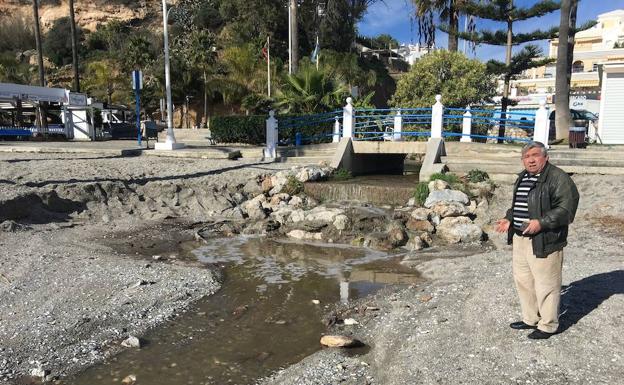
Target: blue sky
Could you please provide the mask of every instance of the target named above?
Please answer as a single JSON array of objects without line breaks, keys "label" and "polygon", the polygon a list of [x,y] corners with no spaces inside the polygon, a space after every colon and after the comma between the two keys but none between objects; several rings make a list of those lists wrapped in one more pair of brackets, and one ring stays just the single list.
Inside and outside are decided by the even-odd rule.
[{"label": "blue sky", "polygon": [[[402,43],[418,43],[418,33],[416,21],[411,22],[410,18],[413,13],[412,0],[385,0],[376,3],[369,7],[368,12],[358,26],[360,34],[367,36],[374,36],[385,33],[389,34]],[[577,16],[577,26],[589,20],[595,20],[597,15],[617,9],[624,9],[624,0],[580,0]],[[540,18],[532,19],[514,24],[514,32],[524,32],[539,29],[545,29],[559,24],[560,13],[557,11]],[[477,48],[476,57],[484,61],[491,59],[504,61],[505,53],[505,47],[483,45]],[[477,29],[482,28],[493,30],[503,28],[504,24],[481,20],[477,20]],[[436,46],[446,48],[448,36],[438,30],[436,34]],[[537,1],[525,0],[519,0],[515,2],[520,6],[529,6]],[[547,41],[534,42],[542,47],[545,54],[549,53]],[[460,50],[464,44],[460,41]],[[463,17],[461,23],[463,28]],[[472,51],[469,56],[473,56]]]}]

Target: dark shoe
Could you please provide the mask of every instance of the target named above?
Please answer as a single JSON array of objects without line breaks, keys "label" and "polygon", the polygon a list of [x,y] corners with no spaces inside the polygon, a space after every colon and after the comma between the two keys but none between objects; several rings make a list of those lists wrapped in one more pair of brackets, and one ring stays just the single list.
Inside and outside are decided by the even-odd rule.
[{"label": "dark shoe", "polygon": [[522,321],[517,321],[519,322],[514,322],[509,325],[512,329],[518,330],[533,329],[537,329],[537,326],[527,324]]},{"label": "dark shoe", "polygon": [[529,340],[530,339],[547,339],[556,333],[550,333],[542,331],[538,329],[537,329],[528,335]]}]

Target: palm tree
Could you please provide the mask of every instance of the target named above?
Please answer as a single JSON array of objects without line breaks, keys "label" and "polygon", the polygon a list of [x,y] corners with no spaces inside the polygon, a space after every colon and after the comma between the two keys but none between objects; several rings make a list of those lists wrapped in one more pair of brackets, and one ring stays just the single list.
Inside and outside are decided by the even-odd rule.
[{"label": "palm tree", "polygon": [[428,47],[432,47],[435,41],[435,36],[436,24],[433,15],[438,14],[441,20],[445,20],[446,26],[442,27],[448,34],[448,51],[458,51],[458,35],[460,8],[462,0],[412,0],[416,8],[416,15],[418,22],[419,33],[421,37],[424,37],[425,43]]},{"label": "palm tree", "polygon": [[73,86],[75,92],[80,92],[80,88],[78,54],[77,35],[75,18],[74,5],[74,0],[69,0],[69,9],[70,17],[71,33],[72,55],[72,63],[74,75],[74,88]]},{"label": "palm tree", "polygon": [[[39,19],[38,6],[38,0],[33,0],[33,13],[35,28],[35,33],[36,47],[38,55],[38,62],[39,82],[41,87],[46,87],[43,60],[43,56],[41,34]],[[47,117],[45,105],[43,107],[40,103],[37,108],[38,114],[39,127],[47,127]]]},{"label": "palm tree", "polygon": [[277,105],[283,112],[290,113],[309,113],[327,111],[339,107],[344,99],[348,94],[347,88],[343,85],[339,85],[322,70],[317,70],[314,65],[304,63],[299,68],[299,72],[287,76],[284,83],[278,92],[277,97]]},{"label": "palm tree", "polygon": [[211,72],[216,61],[216,55],[215,38],[213,34],[206,30],[198,30],[191,32],[189,38],[189,43],[187,49],[186,57],[191,67],[197,69],[202,72],[204,105],[203,112],[203,116],[201,120],[202,124],[206,124],[208,116],[208,73]]}]

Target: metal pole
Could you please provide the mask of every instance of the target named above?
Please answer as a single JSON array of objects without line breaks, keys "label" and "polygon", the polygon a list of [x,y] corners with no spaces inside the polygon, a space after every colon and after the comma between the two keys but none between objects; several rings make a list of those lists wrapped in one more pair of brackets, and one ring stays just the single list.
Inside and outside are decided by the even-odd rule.
[{"label": "metal pole", "polygon": [[137,133],[138,146],[141,147],[142,144],[141,139],[141,135],[140,114],[140,97],[138,85],[138,79],[136,79],[137,83],[137,85],[135,88],[136,111],[136,115]]},{"label": "metal pole", "polygon": [[173,130],[173,112],[171,90],[170,67],[168,33],[168,16],[166,0],[163,0],[163,4],[164,40],[165,68],[166,97],[167,101],[167,128],[166,143],[174,143],[176,142]]}]

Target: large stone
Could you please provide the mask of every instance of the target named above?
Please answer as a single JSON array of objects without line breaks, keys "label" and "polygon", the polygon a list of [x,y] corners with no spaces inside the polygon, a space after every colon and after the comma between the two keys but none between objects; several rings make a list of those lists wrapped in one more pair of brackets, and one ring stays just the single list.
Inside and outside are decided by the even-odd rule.
[{"label": "large stone", "polygon": [[339,335],[326,335],[321,337],[320,341],[321,345],[329,347],[346,347],[344,348],[359,346],[363,344],[359,341],[350,337]]},{"label": "large stone", "polygon": [[262,193],[263,189],[262,190],[262,185],[258,183],[259,182],[255,179],[250,179],[252,180],[247,181],[243,187],[243,192],[249,196],[250,195],[256,195]]},{"label": "large stone", "polygon": [[376,233],[370,233],[365,235],[361,246],[372,248],[378,250],[385,251],[392,250],[394,247],[393,243],[390,240],[387,233],[380,233],[374,232]]},{"label": "large stone", "polygon": [[388,239],[391,243],[393,247],[403,246],[407,243],[408,239],[407,233],[402,225],[398,223],[391,223],[387,229]]},{"label": "large stone", "polygon": [[303,203],[303,199],[298,196],[292,196],[288,203],[289,205],[294,207],[297,208],[302,207],[304,202]]},{"label": "large stone", "polygon": [[336,229],[341,231],[346,229],[349,226],[350,222],[350,218],[343,214],[338,214],[335,218],[333,222],[333,225]]},{"label": "large stone", "polygon": [[461,191],[455,190],[440,190],[436,191],[432,191],[428,196],[425,202],[424,207],[431,208],[436,202],[446,202],[453,201],[461,203],[465,205],[469,203],[469,199],[467,195]]},{"label": "large stone", "polygon": [[430,218],[432,211],[432,210],[425,208],[415,208],[411,213],[411,217],[416,220],[423,220],[428,221]]},{"label": "large stone", "polygon": [[420,239],[428,246],[432,246],[433,244],[433,240],[431,234],[427,232],[424,232],[420,234]]},{"label": "large stone", "polygon": [[425,220],[417,220],[413,218],[411,218],[407,221],[406,226],[408,230],[420,232],[421,231],[432,232],[434,231],[434,227],[429,221]]},{"label": "large stone", "polygon": [[467,215],[469,213],[467,207],[463,204],[459,202],[453,201],[447,202],[436,202],[431,208],[434,213],[438,215],[442,218],[449,217],[454,217]]},{"label": "large stone", "polygon": [[262,181],[261,188],[262,192],[267,193],[273,188],[273,186],[271,177],[267,177]]},{"label": "large stone", "polygon": [[322,238],[322,233],[318,232],[309,232],[302,230],[301,230],[295,229],[297,230],[292,230],[286,234],[288,235],[288,236],[295,239],[304,240],[321,240]]},{"label": "large stone", "polygon": [[306,220],[311,221],[320,221],[324,222],[331,223],[335,220],[337,215],[345,214],[343,210],[335,208],[327,208],[320,206],[314,208],[306,213]]},{"label": "large stone", "polygon": [[270,214],[275,220],[281,224],[287,223],[293,211],[291,208],[286,207],[282,207]]},{"label": "large stone", "polygon": [[304,210],[300,209],[295,209],[297,210],[293,210],[290,216],[290,220],[294,223],[296,223],[301,222],[305,220],[305,214]]},{"label": "large stone", "polygon": [[436,230],[436,234],[438,238],[450,244],[459,243],[464,243],[479,242],[482,237],[482,231],[480,227],[472,222],[469,217],[448,217],[442,219]]},{"label": "large stone", "polygon": [[290,199],[290,195],[286,193],[279,193],[274,195],[273,195],[270,200],[270,204],[273,206],[277,206],[282,202],[286,202]]},{"label": "large stone", "polygon": [[309,181],[310,180],[310,176],[307,170],[304,168],[297,173],[296,177],[299,181],[304,183]]},{"label": "large stone", "polygon": [[421,250],[427,246],[423,240],[419,237],[417,236],[409,239],[409,240],[405,246],[405,248],[411,251],[416,251]]},{"label": "large stone", "polygon": [[128,338],[121,342],[121,345],[125,347],[140,348],[141,348],[141,344],[140,339],[134,336],[129,336]]},{"label": "large stone", "polygon": [[430,181],[428,185],[429,192],[433,191],[437,191],[444,190],[449,188],[449,183],[443,180],[438,179],[431,181]]},{"label": "large stone", "polygon": [[261,220],[266,218],[267,214],[265,210],[261,201],[259,200],[251,200],[246,202],[245,203],[245,210],[250,219],[255,220]]}]

